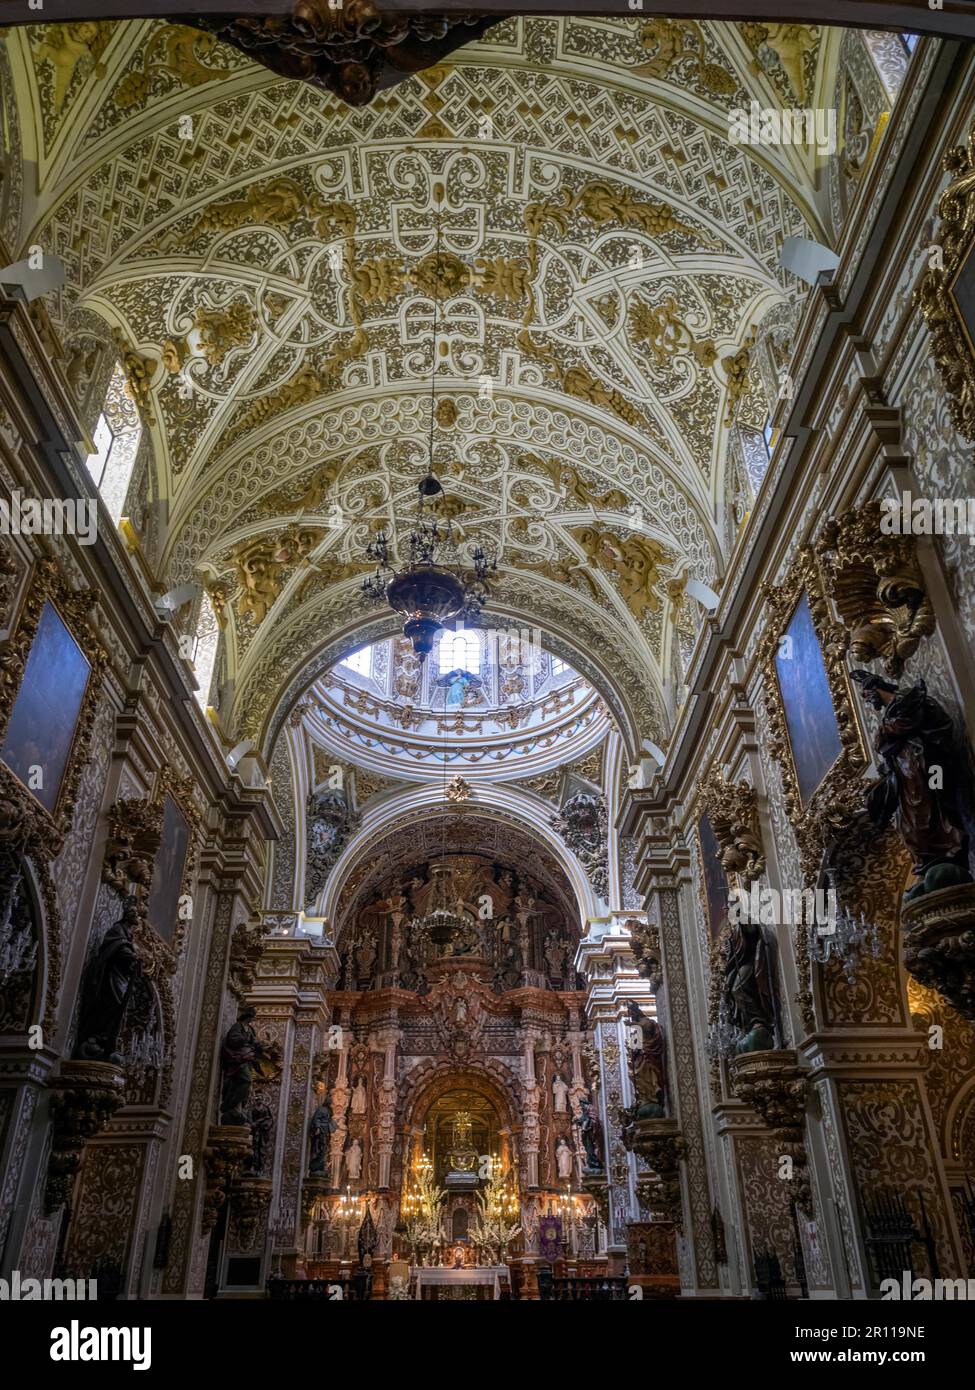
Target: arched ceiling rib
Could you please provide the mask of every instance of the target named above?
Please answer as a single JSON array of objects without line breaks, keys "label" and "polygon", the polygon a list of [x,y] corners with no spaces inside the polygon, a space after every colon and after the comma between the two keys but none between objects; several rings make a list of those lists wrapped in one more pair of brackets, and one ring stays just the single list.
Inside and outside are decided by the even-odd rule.
[{"label": "arched ceiling rib", "polygon": [[569,919],[578,921],[585,911],[557,856],[543,840],[498,807],[435,818],[428,807],[424,813],[402,811],[378,834],[372,826],[352,843],[330,880],[322,908],[340,937],[344,924],[354,919],[358,909],[391,880],[412,867],[447,855],[472,853],[512,868],[545,890],[550,899],[561,907]]},{"label": "arched ceiling rib", "polygon": [[401,532],[427,452],[431,312],[440,303],[435,461],[465,529],[499,548],[498,607],[599,652],[628,711],[619,721],[628,734],[663,739],[666,654],[686,574],[719,584],[729,421],[758,388],[747,350],[755,325],[796,293],[778,266],[781,241],[789,232],[824,237],[816,217],[814,169],[805,151],[741,148],[728,142],[728,110],[749,103],[808,106],[824,83],[822,31],[801,26],[726,25],[639,18],[514,19],[356,110],[302,84],[283,81],[202,34],[156,22],[22,29],[9,37],[40,183],[23,231],[65,261],[67,285],[50,310],[69,352],[110,326],[144,369],[160,514],[160,568],[169,583],[204,575],[228,624],[227,673],[235,682],[234,722],[253,736],[290,703],[329,650],[371,618],[357,591],[366,540],[378,528]]}]

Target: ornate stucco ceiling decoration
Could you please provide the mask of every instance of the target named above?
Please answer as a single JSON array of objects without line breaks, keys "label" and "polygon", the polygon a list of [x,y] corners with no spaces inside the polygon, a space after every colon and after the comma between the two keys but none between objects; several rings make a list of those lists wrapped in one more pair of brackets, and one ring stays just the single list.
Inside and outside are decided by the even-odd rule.
[{"label": "ornate stucco ceiling decoration", "polygon": [[109,327],[123,345],[155,454],[160,576],[173,583],[203,575],[222,600],[228,626],[226,675],[236,682],[235,710],[221,716],[254,736],[342,637],[363,629],[373,614],[358,595],[365,544],[378,528],[404,533],[429,444],[430,313],[440,300],[434,459],[460,527],[496,545],[505,610],[605,657],[633,730],[659,740],[673,616],[665,594],[686,573],[719,583],[729,417],[758,391],[747,347],[756,326],[787,299],[778,247],[789,232],[823,236],[814,214],[812,172],[801,152],[752,150],[728,143],[728,110],[750,98],[792,104],[819,85],[820,32],[797,26],[698,24],[690,20],[529,18],[501,23],[451,57],[356,110],[268,72],[197,31],[146,21],[62,34],[82,50],[56,61],[52,26],[9,37],[27,107],[38,103],[57,148],[26,233],[64,259],[68,282],[50,312],[66,348]]},{"label": "ornate stucco ceiling decoration", "polygon": [[519,780],[517,784],[556,804],[559,802],[561,792],[567,778],[576,778],[588,783],[597,788],[602,787],[604,771],[605,739],[584,757],[555,768],[539,776]]},{"label": "ornate stucco ceiling decoration", "polygon": [[428,809],[422,821],[412,820],[394,826],[382,839],[364,841],[358,854],[354,848],[341,883],[331,886],[337,906],[333,917],[338,936],[366,902],[404,871],[448,855],[473,853],[515,871],[544,890],[550,901],[557,903],[569,919],[578,919],[578,905],[565,873],[545,844],[495,809],[488,816],[468,815],[431,818]]},{"label": "ornate stucco ceiling decoration", "polygon": [[334,781],[336,770],[340,773],[343,787],[351,785],[354,791],[354,799],[357,807],[361,807],[373,797],[389,791],[402,789],[404,784],[401,780],[384,777],[357,764],[338,759],[335,753],[310,739],[313,790]]}]

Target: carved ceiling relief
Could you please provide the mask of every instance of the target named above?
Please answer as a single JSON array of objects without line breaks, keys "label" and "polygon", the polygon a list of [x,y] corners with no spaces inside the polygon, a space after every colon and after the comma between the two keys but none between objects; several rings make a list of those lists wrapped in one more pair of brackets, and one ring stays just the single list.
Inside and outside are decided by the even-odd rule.
[{"label": "carved ceiling relief", "polygon": [[5,45],[0,42],[0,175],[0,234],[8,247],[20,245],[20,224],[24,187],[24,174],[21,155],[23,147],[18,108],[11,70],[10,58]]},{"label": "carved ceiling relief", "polygon": [[739,26],[744,39],[755,56],[753,69],[766,73],[785,105],[802,107],[807,105],[814,88],[821,30],[817,27],[790,22],[772,24],[748,23]]},{"label": "carved ceiling relief", "polygon": [[[257,732],[297,664],[315,653],[331,623],[366,614],[352,594],[366,540],[378,526],[401,530],[417,471],[426,461],[431,299],[439,300],[442,323],[434,465],[445,478],[460,526],[499,546],[505,582],[531,615],[600,636],[645,735],[664,737],[658,692],[673,648],[659,590],[682,573],[714,581],[722,501],[714,501],[731,416],[758,415],[751,330],[784,293],[778,253],[782,234],[812,232],[810,191],[785,166],[758,164],[720,137],[729,104],[768,86],[721,45],[722,29],[687,21],[560,19],[503,22],[437,67],[403,83],[357,114],[298,84],[276,82],[208,34],[154,22],[124,27],[128,45],[110,44],[112,25],[62,27],[73,48],[29,33],[35,65],[62,82],[67,124],[76,88],[103,63],[99,96],[78,120],[79,177],[62,191],[38,234],[65,261],[67,285],[52,301],[53,328],[69,337],[94,312],[114,324],[131,392],[152,435],[161,494],[172,498],[160,576],[175,583],[201,577],[227,593],[228,669],[244,731]],[[818,31],[758,24],[740,29],[788,104],[813,91]]]},{"label": "carved ceiling relief", "polygon": [[49,148],[53,143],[70,107],[78,98],[88,80],[101,80],[105,74],[105,66],[101,58],[118,27],[111,22],[88,20],[69,24],[39,25],[25,31],[37,82],[38,98],[45,141]]}]

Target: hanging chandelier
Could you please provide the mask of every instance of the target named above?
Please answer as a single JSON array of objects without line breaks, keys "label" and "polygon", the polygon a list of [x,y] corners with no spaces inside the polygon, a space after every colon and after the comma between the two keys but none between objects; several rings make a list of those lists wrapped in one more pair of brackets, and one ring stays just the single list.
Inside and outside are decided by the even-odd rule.
[{"label": "hanging chandelier", "polygon": [[409,932],[428,937],[435,945],[442,947],[452,941],[457,935],[466,931],[469,926],[452,908],[448,900],[448,884],[451,874],[450,867],[443,863],[431,866],[431,875],[434,880],[434,890],[427,911],[423,916],[412,919]]},{"label": "hanging chandelier", "polygon": [[366,557],[377,566],[375,574],[363,582],[363,592],[372,600],[383,601],[404,617],[403,630],[421,663],[431,651],[438,632],[462,619],[475,620],[488,597],[488,576],[496,570],[496,560],[476,544],[467,562],[460,552],[457,533],[449,518],[442,523],[434,510],[445,491],[434,473],[434,428],[436,417],[436,371],[438,351],[438,319],[440,282],[442,277],[440,205],[444,197],[444,187],[438,183],[433,187],[436,215],[435,283],[431,351],[429,460],[426,474],[419,482],[416,520],[407,540],[408,561],[398,569],[391,561],[390,539],[383,530],[366,547]]},{"label": "hanging chandelier", "polygon": [[429,499],[444,493],[439,480],[430,472],[419,482],[417,518],[408,538],[408,563],[398,570],[390,560],[389,538],[383,530],[367,545],[366,556],[377,565],[376,573],[362,583],[363,592],[373,600],[386,602],[404,617],[403,634],[408,637],[419,660],[423,661],[432,649],[438,632],[459,620],[475,620],[488,597],[488,577],[496,568],[496,560],[487,556],[479,544],[473,549],[467,569],[459,550],[456,533],[449,519],[442,524],[428,506]]}]

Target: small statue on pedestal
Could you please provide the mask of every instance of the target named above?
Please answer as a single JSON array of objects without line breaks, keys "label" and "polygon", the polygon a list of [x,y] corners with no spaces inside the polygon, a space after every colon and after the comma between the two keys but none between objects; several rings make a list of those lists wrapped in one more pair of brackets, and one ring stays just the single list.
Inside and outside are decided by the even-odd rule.
[{"label": "small statue on pedestal", "polygon": [[362,1146],[356,1137],[345,1151],[345,1162],[348,1178],[352,1181],[358,1181],[361,1175],[362,1153]]},{"label": "small statue on pedestal", "polygon": [[630,1054],[630,1069],[635,1095],[634,1118],[664,1118],[667,1087],[666,1051],[662,1030],[656,1021],[645,1016],[637,1003],[629,1001],[630,1024],[640,1030],[640,1043]]},{"label": "small statue on pedestal", "polygon": [[103,1061],[119,1066],[124,1060],[116,1049],[133,988],[142,975],[142,966],[133,941],[132,933],[139,920],[136,898],[130,896],[124,899],[122,917],[109,927],[86,968],[84,976],[75,1056],[80,1059]]},{"label": "small statue on pedestal", "polygon": [[259,1100],[250,1108],[250,1125],[252,1152],[247,1170],[254,1175],[263,1177],[270,1151],[270,1141],[273,1128],[273,1112],[266,1102]]},{"label": "small statue on pedestal", "polygon": [[553,1106],[555,1113],[566,1113],[569,1088],[561,1074],[557,1073],[552,1080]]},{"label": "small statue on pedestal", "polygon": [[969,839],[959,805],[958,771],[964,765],[948,712],[936,701],[928,696],[923,679],[907,690],[873,673],[859,668],[851,673],[863,699],[882,715],[874,744],[884,774],[868,792],[867,812],[875,827],[883,830],[892,820],[911,855],[917,881],[905,892],[905,902],[945,887],[972,882],[968,862]]},{"label": "small statue on pedestal", "polygon": [[325,1176],[327,1172],[331,1134],[337,1129],[328,1097],[323,1094],[319,1104],[313,1113],[309,1125],[309,1132],[311,1143],[309,1170],[310,1176]]},{"label": "small statue on pedestal", "polygon": [[599,1172],[603,1171],[602,1136],[601,1125],[591,1100],[586,1096],[581,1096],[578,1102],[578,1111],[572,1122],[579,1130],[586,1157],[586,1171],[591,1172]]},{"label": "small statue on pedestal", "polygon": [[561,985],[565,982],[567,959],[567,949],[564,942],[554,930],[548,933],[545,939],[544,952],[550,980]]},{"label": "small statue on pedestal", "polygon": [[356,976],[358,988],[369,988],[373,980],[373,975],[377,954],[376,942],[374,934],[368,932],[363,935],[359,945],[355,948]]},{"label": "small statue on pedestal", "polygon": [[220,1111],[220,1124],[246,1125],[248,1121],[246,1110],[254,1077],[254,1063],[267,1054],[259,1042],[250,1021],[256,1016],[256,1010],[249,1006],[242,1010],[237,1020],[228,1031],[222,1047],[221,1058],[223,1072]]}]

